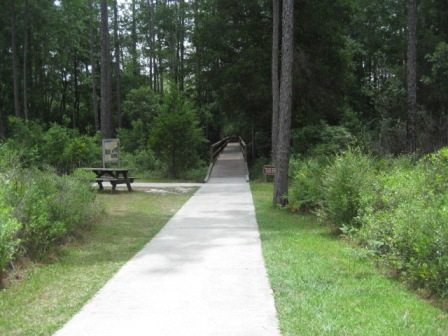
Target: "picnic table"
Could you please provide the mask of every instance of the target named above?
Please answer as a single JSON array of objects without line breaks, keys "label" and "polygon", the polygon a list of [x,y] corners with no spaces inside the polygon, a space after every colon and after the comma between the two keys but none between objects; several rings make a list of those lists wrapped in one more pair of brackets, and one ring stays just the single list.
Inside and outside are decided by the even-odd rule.
[{"label": "picnic table", "polygon": [[109,182],[112,186],[112,192],[116,191],[116,186],[119,184],[126,184],[128,191],[132,191],[131,183],[137,178],[128,176],[130,170],[125,168],[85,168],[85,170],[94,172],[96,174],[95,181],[98,183],[100,191],[104,189],[103,182]]}]

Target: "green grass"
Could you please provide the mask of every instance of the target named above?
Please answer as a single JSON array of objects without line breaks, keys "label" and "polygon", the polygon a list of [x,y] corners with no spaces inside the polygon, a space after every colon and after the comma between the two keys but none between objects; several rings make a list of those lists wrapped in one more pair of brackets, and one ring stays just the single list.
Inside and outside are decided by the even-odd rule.
[{"label": "green grass", "polygon": [[84,303],[106,283],[117,270],[149,241],[192,194],[153,194],[142,192],[133,192],[121,191],[114,194],[107,192],[101,193],[98,197],[106,209],[98,222],[76,242],[64,247],[52,263],[44,265],[35,265],[24,273],[24,279],[14,281],[5,289],[0,292],[0,335],[50,335],[58,329],[82,307]]},{"label": "green grass", "polygon": [[329,229],[318,224],[313,216],[305,216],[291,213],[283,209],[273,209],[272,204],[272,184],[260,183],[252,183],[252,189],[268,273],[274,293],[282,335],[398,335],[448,335],[448,314],[420,298],[414,293],[406,289],[397,282],[382,275],[363,250],[357,249],[333,235]]}]

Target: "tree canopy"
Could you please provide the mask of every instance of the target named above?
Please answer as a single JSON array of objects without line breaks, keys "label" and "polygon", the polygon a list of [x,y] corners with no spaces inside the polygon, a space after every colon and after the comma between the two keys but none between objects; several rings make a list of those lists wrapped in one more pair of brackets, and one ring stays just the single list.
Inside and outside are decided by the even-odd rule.
[{"label": "tree canopy", "polygon": [[[16,131],[8,116],[38,121],[49,127],[51,123],[64,124],[68,118],[71,127],[83,134],[93,134],[109,118],[111,130],[108,135],[116,135],[119,128],[132,128],[133,122],[143,116],[136,112],[121,112],[123,104],[144,86],[160,98],[161,104],[169,87],[175,85],[196,112],[203,134],[212,142],[224,135],[238,133],[249,142],[251,158],[271,155],[271,127],[272,101],[271,78],[273,4],[267,0],[124,0],[120,1],[8,0],[8,6],[0,14],[0,134],[6,138]],[[292,134],[291,141],[293,154],[307,154],[323,142],[323,131],[333,127],[341,128],[354,139],[380,154],[396,154],[406,151],[407,90],[408,0],[334,0],[312,1],[296,0],[294,13]],[[421,0],[416,2],[416,80],[415,149],[421,152],[429,152],[448,144],[448,83],[446,79],[447,67],[448,4],[441,0]],[[106,28],[110,42],[101,49]],[[100,91],[102,77],[108,84]]]}]

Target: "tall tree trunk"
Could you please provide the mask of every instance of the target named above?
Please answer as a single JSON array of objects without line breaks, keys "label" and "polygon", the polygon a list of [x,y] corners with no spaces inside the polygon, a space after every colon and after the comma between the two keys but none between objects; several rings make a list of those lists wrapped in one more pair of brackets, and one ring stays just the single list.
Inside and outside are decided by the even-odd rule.
[{"label": "tall tree trunk", "polygon": [[158,93],[158,76],[156,52],[156,38],[155,17],[155,9],[154,11],[155,6],[153,0],[151,0],[151,49],[151,53],[153,72],[153,90]]},{"label": "tall tree trunk", "polygon": [[154,20],[153,15],[153,11],[152,6],[153,8],[152,0],[147,0],[146,5],[147,5],[148,25],[147,40],[149,48],[149,82],[151,90],[154,90],[154,71],[153,66],[154,68],[153,57],[154,47],[152,41],[153,43],[153,22]]},{"label": "tall tree trunk", "polygon": [[18,63],[17,40],[17,24],[16,19],[15,0],[10,0],[10,13],[11,27],[12,49],[12,53],[13,87],[14,103],[14,107],[15,117],[19,118],[21,117],[19,95],[19,78]]},{"label": "tall tree trunk", "polygon": [[279,0],[273,0],[273,30],[272,53],[272,98],[273,96],[272,105],[272,132],[271,137],[272,159],[275,165],[277,160],[276,158],[277,148],[279,129],[279,96],[280,92],[279,81],[279,51],[280,29],[280,7]]},{"label": "tall tree trunk", "polygon": [[[0,138],[4,140],[5,138],[4,133],[3,116],[3,112],[4,90],[3,92],[1,86],[0,88]],[[2,70],[2,66],[0,66],[0,70]]]},{"label": "tall tree trunk", "polygon": [[291,114],[292,112],[292,82],[293,60],[293,18],[294,0],[283,0],[282,19],[282,54],[281,71],[279,124],[279,131],[277,151],[277,166],[275,178],[274,195],[273,204],[287,205],[288,184],[288,178],[290,151]]},{"label": "tall tree trunk", "polygon": [[137,28],[136,23],[137,25],[136,10],[136,0],[132,0],[132,16],[131,37],[131,41],[132,67],[133,67],[132,72],[134,76],[139,76],[140,72],[138,61],[137,48]]},{"label": "tall tree trunk", "polygon": [[112,114],[111,77],[110,46],[109,37],[108,10],[108,0],[102,0],[101,3],[101,126],[102,138],[111,138],[113,134]]},{"label": "tall tree trunk", "polygon": [[72,98],[73,104],[72,109],[73,107],[72,114],[72,126],[74,130],[78,127],[79,105],[79,101],[78,72],[78,57],[77,52],[75,49],[73,52],[73,78],[71,79],[72,87]]},{"label": "tall tree trunk", "polygon": [[180,52],[179,73],[179,88],[182,92],[184,89],[184,65],[185,43],[185,17],[186,13],[185,4],[184,0],[180,0],[180,43]]},{"label": "tall tree trunk", "polygon": [[89,0],[90,14],[90,59],[92,75],[92,99],[95,129],[96,132],[100,131],[100,123],[98,111],[98,101],[96,83],[96,62],[94,54],[94,33],[93,10],[93,0]]},{"label": "tall tree trunk", "polygon": [[417,108],[417,7],[416,0],[409,0],[408,5],[408,36],[407,59],[407,137],[407,147],[410,152],[415,152],[417,148],[417,132],[416,128]]},{"label": "tall tree trunk", "polygon": [[199,17],[199,0],[194,0],[194,36],[195,36],[194,40],[195,54],[195,77],[196,87],[197,101],[199,106],[203,105],[202,104],[202,88],[201,67],[201,63],[200,59],[201,55],[200,49],[199,38],[198,36],[200,31],[199,26],[200,22]]},{"label": "tall tree trunk", "polygon": [[23,100],[24,116],[27,121],[29,117],[28,112],[28,95],[27,74],[27,70],[28,42],[28,37],[29,32],[28,31],[29,11],[28,0],[26,0],[25,3],[25,14],[24,31],[23,64]]},{"label": "tall tree trunk", "polygon": [[117,106],[116,110],[117,112],[118,128],[122,128],[122,112],[121,107],[122,103],[121,94],[121,84],[120,61],[120,39],[118,31],[118,15],[117,0],[114,0],[114,27],[115,49],[115,70],[116,92],[116,102]]}]

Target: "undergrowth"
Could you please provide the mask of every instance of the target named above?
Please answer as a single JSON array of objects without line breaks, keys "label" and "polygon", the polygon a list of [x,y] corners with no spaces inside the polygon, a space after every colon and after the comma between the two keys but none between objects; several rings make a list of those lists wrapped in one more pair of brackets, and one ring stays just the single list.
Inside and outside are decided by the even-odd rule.
[{"label": "undergrowth", "polygon": [[291,164],[291,190],[289,196],[290,207],[294,210],[298,209],[316,213],[320,219],[335,226],[340,232],[350,236],[367,249],[379,256],[415,289],[423,289],[444,298],[448,293],[448,147],[418,160],[411,156],[404,156],[397,158],[376,158],[357,148],[350,148],[339,154],[324,158],[295,158]]}]

